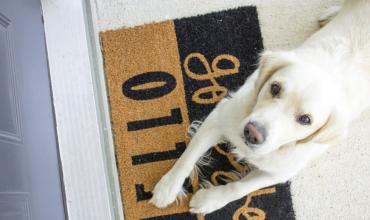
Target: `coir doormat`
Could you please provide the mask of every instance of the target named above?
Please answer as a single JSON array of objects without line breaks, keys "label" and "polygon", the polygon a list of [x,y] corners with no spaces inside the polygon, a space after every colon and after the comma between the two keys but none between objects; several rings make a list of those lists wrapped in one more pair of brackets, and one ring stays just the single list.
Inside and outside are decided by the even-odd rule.
[{"label": "coir doormat", "polygon": [[[123,203],[125,220],[152,219],[190,220],[194,219],[217,220],[233,219],[231,220],[294,219],[289,187],[289,183],[273,186],[254,192],[237,201],[233,202],[220,210],[205,216],[189,214],[188,209],[188,200],[178,205],[174,204],[164,209],[159,209],[148,203],[152,195],[151,191],[160,178],[166,173],[185,149],[188,142],[187,129],[192,121],[204,119],[211,111],[222,97],[226,95],[228,90],[236,90],[255,69],[259,53],[263,48],[256,7],[245,7],[237,9],[132,28],[109,31],[101,33],[106,77],[108,82],[109,96]],[[223,184],[223,180],[232,177],[232,169],[241,172],[248,171],[246,166],[237,162],[223,144],[214,147],[211,153],[211,167],[203,168],[203,174],[214,185]],[[195,177],[193,183],[185,184],[190,194],[198,188],[199,180]]]}]

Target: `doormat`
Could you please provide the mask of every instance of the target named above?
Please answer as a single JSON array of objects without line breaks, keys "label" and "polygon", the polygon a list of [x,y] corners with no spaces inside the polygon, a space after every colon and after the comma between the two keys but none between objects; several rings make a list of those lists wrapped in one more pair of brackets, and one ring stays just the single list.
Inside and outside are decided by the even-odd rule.
[{"label": "doormat", "polygon": [[[258,55],[263,49],[263,45],[256,7],[245,7],[236,9],[213,13],[205,15],[146,25],[133,28],[101,32],[105,72],[107,81],[120,182],[125,220],[147,219],[196,220],[221,220],[230,219],[235,220],[294,219],[289,183],[282,184],[259,190],[229,204],[222,209],[205,216],[190,214],[188,210],[189,198],[179,204],[173,204],[164,209],[157,208],[148,202],[152,195],[151,191],[159,180],[171,167],[184,151],[189,140],[187,130],[191,122],[204,119],[221,99],[231,90],[236,90],[255,69],[258,61]],[[203,174],[213,185],[224,184],[225,179],[232,178],[232,171],[247,172],[249,167],[237,162],[232,154],[228,153],[226,145],[220,144],[211,149],[211,167],[203,167]],[[184,183],[190,194],[199,188],[199,179],[195,177],[192,183]]]}]

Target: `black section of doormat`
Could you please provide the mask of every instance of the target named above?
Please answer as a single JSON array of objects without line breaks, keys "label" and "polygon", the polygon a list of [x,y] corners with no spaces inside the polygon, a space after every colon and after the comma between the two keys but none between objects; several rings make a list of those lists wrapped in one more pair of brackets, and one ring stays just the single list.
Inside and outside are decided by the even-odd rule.
[{"label": "black section of doormat", "polygon": [[[219,12],[196,17],[186,18],[175,21],[175,25],[178,44],[184,79],[186,99],[188,107],[190,121],[199,120],[208,115],[215,105],[211,104],[204,105],[192,101],[192,94],[201,88],[207,87],[212,85],[211,80],[195,80],[188,76],[184,69],[184,61],[189,54],[200,53],[207,59],[207,63],[211,66],[213,61],[220,55],[226,54],[237,58],[240,62],[239,73],[224,75],[215,79],[220,86],[223,86],[232,91],[237,89],[244,83],[246,78],[255,70],[258,62],[258,55],[263,49],[263,45],[256,7],[244,7],[238,9]],[[205,65],[197,57],[189,60],[189,68],[192,72],[200,74],[206,74]],[[229,61],[218,62],[218,67],[228,69],[233,67],[233,63]]]},{"label": "black section of doormat", "polygon": [[[245,80],[256,68],[259,53],[263,50],[263,45],[256,7],[244,7],[241,8],[194,17],[175,20],[175,26],[185,87],[185,92],[190,121],[201,120],[207,116],[215,106],[220,97],[225,95],[223,87],[229,90],[236,90],[243,84]],[[289,183],[274,186],[274,193],[253,197],[247,207],[257,208],[264,212],[266,219],[287,220],[294,219],[294,213],[292,205]],[[205,216],[205,220],[235,219],[236,211],[244,206],[247,197],[233,202],[222,209]],[[216,171],[229,171],[233,169],[226,157],[212,149],[212,168],[203,168],[203,172],[208,179]],[[161,217],[157,219],[191,219],[195,217],[186,213],[173,216]],[[245,215],[240,215],[237,219],[247,219]],[[248,213],[251,218],[259,214],[253,213]]]},{"label": "black section of doormat", "polygon": [[187,212],[188,213],[181,213],[169,215],[163,216],[154,217],[142,219],[143,220],[198,220],[196,215],[191,214]]}]

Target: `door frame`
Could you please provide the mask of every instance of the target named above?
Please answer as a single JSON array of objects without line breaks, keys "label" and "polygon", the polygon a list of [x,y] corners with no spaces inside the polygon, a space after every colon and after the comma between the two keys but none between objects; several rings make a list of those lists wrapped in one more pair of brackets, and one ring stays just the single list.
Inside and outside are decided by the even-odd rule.
[{"label": "door frame", "polygon": [[61,165],[62,177],[64,188],[65,206],[69,220],[91,220],[95,219],[114,220],[124,220],[123,214],[111,127],[109,106],[103,67],[103,62],[99,38],[96,5],[95,0],[41,0],[42,7],[51,84]]}]

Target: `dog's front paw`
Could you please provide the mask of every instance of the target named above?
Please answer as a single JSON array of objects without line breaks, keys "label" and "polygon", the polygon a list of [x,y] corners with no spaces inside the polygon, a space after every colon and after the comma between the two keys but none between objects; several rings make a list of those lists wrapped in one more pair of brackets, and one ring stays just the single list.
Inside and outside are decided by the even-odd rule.
[{"label": "dog's front paw", "polygon": [[153,192],[153,196],[149,202],[160,208],[163,208],[174,202],[176,200],[177,196],[181,196],[185,194],[182,187],[182,182],[178,181],[176,181],[176,177],[171,177],[170,173],[166,175],[162,177],[160,181],[158,182],[154,188]]},{"label": "dog's front paw", "polygon": [[229,203],[230,202],[225,194],[222,188],[225,186],[216,186],[218,187],[214,187],[207,189],[201,189],[195,193],[192,198],[190,202],[190,212],[194,213],[207,214],[219,209],[223,207]]}]

